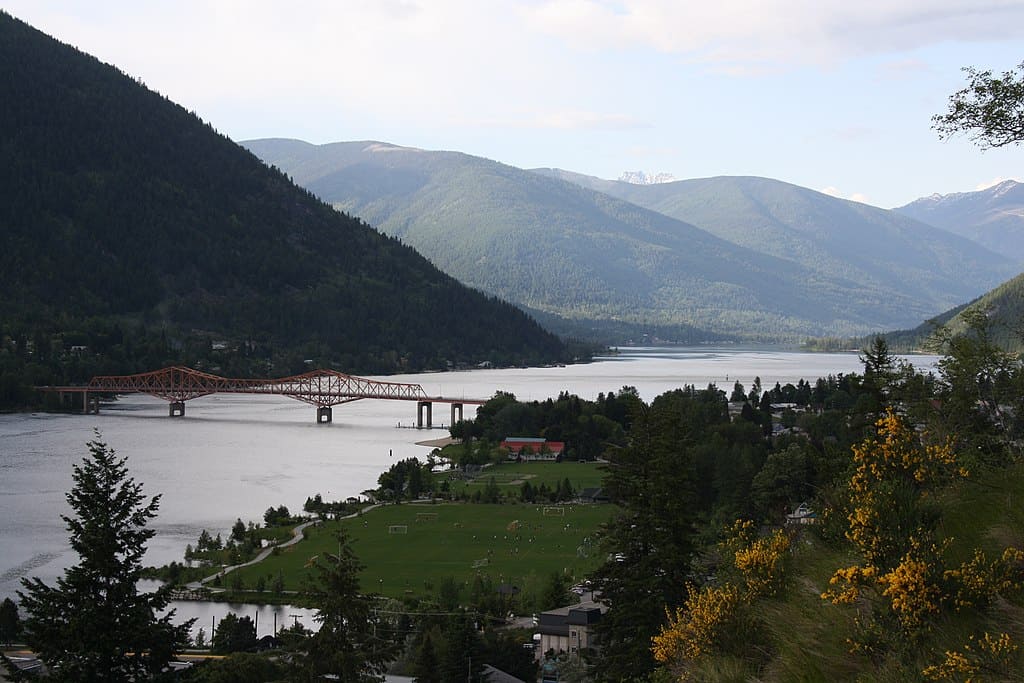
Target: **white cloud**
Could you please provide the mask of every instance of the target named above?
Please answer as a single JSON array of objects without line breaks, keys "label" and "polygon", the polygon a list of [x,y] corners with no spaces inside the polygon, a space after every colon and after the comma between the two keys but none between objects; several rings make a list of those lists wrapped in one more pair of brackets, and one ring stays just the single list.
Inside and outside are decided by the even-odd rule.
[{"label": "white cloud", "polygon": [[712,3],[682,2],[678,0],[547,0],[527,11],[532,25],[583,49],[620,48],[647,48],[713,64],[728,72],[742,72],[747,68],[765,69],[768,65],[828,65],[846,57],[912,49],[948,41],[1002,40],[1024,37],[1024,4],[1016,0],[764,0],[722,0]]},{"label": "white cloud", "polygon": [[860,192],[856,192],[849,194],[844,193],[838,188],[834,186],[828,186],[818,190],[822,193],[834,197],[867,204],[870,203],[867,195]]}]

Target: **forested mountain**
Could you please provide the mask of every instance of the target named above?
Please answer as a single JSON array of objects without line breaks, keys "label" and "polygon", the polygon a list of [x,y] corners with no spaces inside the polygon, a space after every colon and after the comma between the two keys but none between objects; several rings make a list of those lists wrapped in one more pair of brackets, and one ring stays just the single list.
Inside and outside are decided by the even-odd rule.
[{"label": "forested mountain", "polygon": [[559,170],[541,169],[536,172],[565,179],[693,224],[731,242],[767,253],[810,269],[821,277],[843,277],[892,299],[891,303],[901,307],[908,298],[916,311],[931,311],[922,318],[969,300],[1019,271],[1001,249],[991,251],[967,240],[895,212],[834,197],[780,181],[756,177],[717,177],[648,185],[603,180]]},{"label": "forested mountain", "polygon": [[913,350],[930,349],[938,337],[936,333],[941,325],[950,333],[961,334],[968,330],[972,318],[981,315],[989,322],[987,333],[992,341],[1005,350],[1017,353],[1024,352],[1024,278],[1022,274],[1002,284],[970,302],[949,310],[912,329],[888,333],[886,338],[890,345],[901,350]]},{"label": "forested mountain", "polygon": [[[927,245],[937,231],[900,216],[890,220],[902,229],[887,225],[864,237],[858,234],[865,223],[848,220],[836,230],[828,260],[822,248],[805,253],[814,240],[780,240],[762,231],[763,240],[736,245],[725,235],[712,235],[696,221],[687,222],[604,194],[605,187],[583,188],[577,184],[455,152],[434,152],[374,142],[339,143],[317,146],[296,140],[251,140],[243,144],[340,210],[351,212],[421,250],[440,267],[462,281],[544,313],[582,320],[611,320],[668,325],[681,323],[745,338],[793,338],[810,334],[854,334],[906,325],[973,296],[1009,273],[1006,260],[951,235],[952,244]],[[621,186],[654,190],[679,184]],[[744,216],[740,228],[757,233]],[[860,254],[872,269],[855,265]],[[840,260],[838,253],[845,253],[853,264]],[[834,211],[821,220],[836,219]]]},{"label": "forested mountain", "polygon": [[893,210],[918,220],[966,237],[988,248],[1008,256],[1019,262],[1024,262],[1024,184],[1011,180],[1007,180],[984,190],[943,195],[933,194]]},{"label": "forested mountain", "polygon": [[[306,360],[348,371],[383,372],[483,361],[518,363],[566,359],[567,347],[513,306],[469,289],[439,271],[409,247],[324,204],[193,115],[110,66],[50,38],[6,14],[0,14],[0,252],[0,404],[20,401],[15,395],[24,384],[87,379],[92,372],[144,371],[168,363],[204,359],[228,371],[285,374],[308,368]],[[218,359],[209,357],[213,340],[223,341]]]}]

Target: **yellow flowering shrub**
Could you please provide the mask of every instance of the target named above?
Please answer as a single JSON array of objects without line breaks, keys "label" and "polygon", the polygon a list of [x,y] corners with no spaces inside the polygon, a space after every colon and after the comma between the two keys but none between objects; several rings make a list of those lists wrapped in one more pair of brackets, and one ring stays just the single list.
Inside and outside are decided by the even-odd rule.
[{"label": "yellow flowering shrub", "polygon": [[992,673],[1002,677],[1009,677],[1016,673],[1015,656],[1019,648],[1006,632],[995,636],[986,632],[981,639],[970,636],[970,642],[964,646],[963,652],[953,651],[946,651],[944,661],[940,664],[928,666],[922,671],[922,675],[926,680],[939,681],[958,681],[979,682],[983,679],[976,676],[980,672]]},{"label": "yellow flowering shrub", "polygon": [[785,531],[778,529],[766,537],[754,540],[746,547],[737,549],[734,554],[734,563],[744,579],[749,599],[766,595],[776,595],[784,577],[784,563],[786,554],[790,547],[790,537]]},{"label": "yellow flowering shrub", "polygon": [[955,569],[944,571],[943,579],[955,586],[955,593],[952,598],[954,606],[957,610],[988,604],[996,595],[1019,591],[1024,587],[1024,550],[1007,546],[999,558],[990,563],[985,555],[980,549],[976,549],[973,557]]},{"label": "yellow flowering shrub", "polygon": [[720,587],[688,588],[688,597],[683,607],[675,609],[674,613],[666,611],[668,622],[654,638],[652,650],[656,660],[665,663],[681,660],[694,660],[712,651],[715,643],[724,628],[733,618],[741,602],[740,592],[737,587],[727,584]]},{"label": "yellow flowering shrub", "polygon": [[924,625],[926,618],[939,612],[943,595],[941,589],[931,581],[931,567],[929,563],[908,555],[892,570],[878,577],[878,583],[885,587],[881,594],[889,600],[891,608],[906,631],[916,629]]},{"label": "yellow flowering shrub", "polygon": [[829,583],[831,587],[821,595],[822,599],[828,600],[838,605],[846,605],[855,603],[861,596],[862,589],[867,586],[873,586],[877,575],[877,569],[871,565],[839,568],[830,579]]},{"label": "yellow flowering shrub", "polygon": [[851,502],[846,537],[855,544],[868,561],[874,565],[883,565],[904,553],[913,529],[893,528],[883,521],[884,514],[890,512],[894,503],[894,492],[902,490],[912,497],[910,504],[926,494],[928,488],[946,480],[956,473],[956,456],[949,443],[938,445],[923,445],[918,437],[891,408],[876,423],[876,435],[852,447],[853,459],[856,468],[849,484]]}]

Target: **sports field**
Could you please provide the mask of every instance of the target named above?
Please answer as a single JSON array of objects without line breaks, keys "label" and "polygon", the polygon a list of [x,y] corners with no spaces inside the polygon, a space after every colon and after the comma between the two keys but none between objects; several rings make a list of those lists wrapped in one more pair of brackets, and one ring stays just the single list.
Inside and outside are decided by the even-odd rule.
[{"label": "sports field", "polygon": [[[550,489],[556,489],[558,484],[568,478],[575,492],[591,487],[599,487],[605,473],[599,463],[555,462],[507,462],[484,468],[473,480],[465,481],[456,478],[450,482],[451,492],[456,495],[465,489],[471,496],[474,490],[483,488],[493,476],[497,485],[504,491],[517,494],[523,483],[529,482],[534,489],[544,484]],[[444,478],[447,474],[441,473],[435,476]]]},{"label": "sports field", "polygon": [[511,583],[525,589],[534,588],[557,570],[580,580],[601,562],[594,538],[596,529],[615,511],[613,505],[562,505],[404,504],[379,507],[360,517],[309,529],[307,540],[271,556],[258,565],[237,570],[248,588],[254,586],[257,576],[273,577],[283,571],[287,590],[298,589],[312,557],[337,549],[334,531],[340,523],[350,531],[355,552],[365,567],[361,589],[394,597],[434,594],[440,579],[451,576],[461,583],[469,582],[476,573],[488,575],[496,582]]}]

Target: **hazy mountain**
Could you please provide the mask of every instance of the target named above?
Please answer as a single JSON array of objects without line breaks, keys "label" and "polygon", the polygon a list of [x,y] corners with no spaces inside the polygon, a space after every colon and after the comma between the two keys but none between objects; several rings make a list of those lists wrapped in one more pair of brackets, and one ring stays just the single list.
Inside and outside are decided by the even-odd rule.
[{"label": "hazy mountain", "polygon": [[984,190],[943,195],[937,194],[922,198],[894,210],[900,213],[968,238],[990,249],[1024,263],[1024,184],[1008,180]]},{"label": "hazy mountain", "polygon": [[[326,205],[188,112],[116,70],[0,12],[0,132],[0,377],[11,358],[59,363],[72,343],[88,350],[60,367],[82,374],[90,362],[108,371],[153,369],[130,365],[180,359],[190,337],[243,343],[245,353],[297,359],[298,367],[274,367],[275,373],[305,368],[301,359],[319,359],[348,370],[381,371],[444,366],[445,360],[523,362],[564,358],[566,347],[513,306],[465,288],[405,245]],[[118,356],[92,356],[103,348]]]},{"label": "hazy mountain", "polygon": [[644,186],[603,180],[558,170],[543,169],[537,172],[562,178],[691,223],[729,241],[799,264],[825,277],[840,277],[915,300],[917,310],[941,311],[971,299],[1020,271],[1011,260],[972,242],[894,212],[838,198],[776,180],[753,177],[718,177]]},{"label": "hazy mountain", "polygon": [[[713,235],[696,219],[687,221],[606,194],[610,188],[631,188],[639,193],[675,191],[682,183],[645,185],[594,180],[591,189],[550,176],[560,172],[530,172],[457,152],[433,152],[374,142],[352,142],[317,146],[299,141],[275,139],[244,142],[256,154],[341,210],[351,212],[415,247],[460,280],[539,311],[582,320],[609,319],[664,324],[683,323],[731,334],[765,338],[812,334],[853,334],[905,326],[974,296],[1009,274],[1008,262],[970,242],[897,215],[779,183],[806,200],[817,213],[808,217],[804,206],[788,204],[785,197],[762,196],[762,212],[736,209],[734,200],[709,187],[702,200],[708,206],[700,218],[735,215],[736,229]],[[780,203],[779,212],[765,213],[763,203]],[[759,235],[759,239],[737,239],[743,232]]]}]

